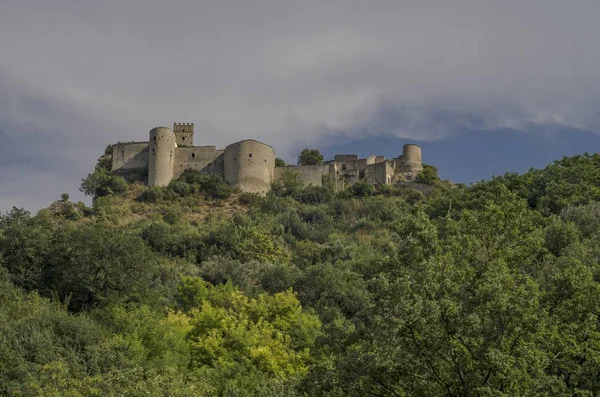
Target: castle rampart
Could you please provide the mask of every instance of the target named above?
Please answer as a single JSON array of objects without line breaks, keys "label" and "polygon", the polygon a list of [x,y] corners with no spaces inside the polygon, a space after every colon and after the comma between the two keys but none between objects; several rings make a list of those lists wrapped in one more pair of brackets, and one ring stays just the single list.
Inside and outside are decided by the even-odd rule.
[{"label": "castle rampart", "polygon": [[175,158],[174,151],[177,146],[175,135],[171,129],[166,127],[158,127],[150,130],[149,158],[148,181],[148,186],[167,186],[173,177],[174,163]]},{"label": "castle rampart", "polygon": [[235,187],[247,192],[258,193],[267,193],[271,188],[275,165],[275,153],[271,146],[262,143],[254,140],[246,140],[229,145],[225,148],[224,155],[224,180]]},{"label": "castle rampart", "polygon": [[305,186],[313,185],[314,186],[322,186],[324,178],[335,178],[335,165],[332,163],[323,163],[323,164],[299,166],[293,166],[275,167],[274,180],[282,179],[286,172],[296,172]]},{"label": "castle rampart", "polygon": [[114,170],[119,169],[124,171],[124,172],[132,170],[148,169],[148,142],[128,142],[126,143],[118,143],[112,146],[112,169]]},{"label": "castle rampart", "polygon": [[296,172],[304,185],[322,186],[324,181],[330,181],[336,188],[343,188],[361,180],[375,184],[390,184],[411,183],[422,169],[422,154],[419,146],[412,144],[404,145],[402,154],[396,158],[387,160],[382,156],[371,156],[362,159],[356,154],[338,154],[330,161],[316,165],[275,167],[275,153],[272,147],[254,140],[245,140],[230,145],[223,149],[218,149],[214,146],[193,146],[194,123],[175,123],[172,129],[165,127],[156,127],[149,132],[149,142],[136,142],[118,143],[112,146],[112,172],[132,181],[136,180],[147,181],[149,186],[165,186],[187,169],[193,169],[204,173],[218,175],[233,186],[243,191],[263,194],[270,191],[272,182],[281,178],[288,172]]},{"label": "castle rampart", "polygon": [[224,170],[223,150],[218,150],[213,146],[202,146],[198,147],[177,147],[175,152],[176,152],[174,172],[173,178],[178,177],[184,170],[189,168],[209,174],[213,174],[223,176]]},{"label": "castle rampart", "polygon": [[193,147],[194,127],[194,123],[174,123],[173,129],[176,139],[176,143],[178,147]]},{"label": "castle rampart", "polygon": [[422,157],[421,148],[414,144],[407,144],[403,146],[403,151],[399,164],[400,171],[405,172],[418,172],[422,170]]}]

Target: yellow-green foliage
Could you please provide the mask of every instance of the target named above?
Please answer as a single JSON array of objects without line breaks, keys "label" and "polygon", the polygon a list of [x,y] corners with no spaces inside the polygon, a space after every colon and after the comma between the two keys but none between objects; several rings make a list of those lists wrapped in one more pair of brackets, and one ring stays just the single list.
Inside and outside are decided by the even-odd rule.
[{"label": "yellow-green foliage", "polygon": [[251,228],[242,232],[243,238],[241,242],[240,249],[244,256],[249,260],[255,260],[263,262],[280,263],[287,263],[289,260],[289,254],[281,244],[269,234],[255,228]]},{"label": "yellow-green foliage", "polygon": [[190,174],[169,188],[150,189],[133,183],[126,191],[97,198],[92,209],[69,202],[67,197],[34,216],[19,208],[0,215],[0,396],[326,396],[600,396],[600,155],[585,155],[562,159],[544,169],[506,175],[466,187],[435,181],[427,195],[393,187],[335,191],[319,188],[277,190],[265,197],[246,195],[217,200],[210,190],[220,194],[221,181]]},{"label": "yellow-green foliage", "polygon": [[320,321],[316,315],[304,312],[295,294],[290,290],[272,295],[262,293],[256,298],[250,298],[230,284],[211,286],[197,278],[185,278],[180,289],[180,295],[188,312],[191,328],[190,334],[191,364],[192,368],[201,368],[208,367],[220,370],[231,370],[232,368],[257,370],[282,378],[306,373],[310,351],[320,330]]}]

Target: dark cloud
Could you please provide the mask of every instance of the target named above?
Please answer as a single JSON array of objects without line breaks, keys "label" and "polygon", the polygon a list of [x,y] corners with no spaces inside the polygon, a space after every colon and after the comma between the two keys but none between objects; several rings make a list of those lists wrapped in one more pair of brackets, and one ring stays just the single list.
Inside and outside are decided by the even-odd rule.
[{"label": "dark cloud", "polygon": [[299,146],[334,140],[342,136],[352,139],[366,135],[389,135],[422,141],[439,140],[465,129],[526,131],[539,125],[557,125],[566,129],[599,131],[600,52],[594,42],[599,33],[597,0],[546,0],[485,2],[478,0],[385,0],[377,1],[349,0],[286,2],[271,0],[242,1],[152,0],[3,0],[0,15],[0,136],[0,209],[20,200],[35,210],[64,191],[74,194],[80,178],[90,170],[108,142],[144,139],[149,129],[176,121],[196,121],[199,144],[223,145],[249,136],[270,143],[284,156],[290,157]]}]

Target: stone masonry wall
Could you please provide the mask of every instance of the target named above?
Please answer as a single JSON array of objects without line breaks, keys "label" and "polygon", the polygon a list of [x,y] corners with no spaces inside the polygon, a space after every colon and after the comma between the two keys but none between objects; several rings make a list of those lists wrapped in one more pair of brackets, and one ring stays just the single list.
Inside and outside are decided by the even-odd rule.
[{"label": "stone masonry wall", "polygon": [[365,180],[370,183],[383,184],[391,184],[394,171],[392,167],[386,161],[378,163],[367,165],[366,170]]},{"label": "stone masonry wall", "polygon": [[[337,154],[334,160],[316,165],[275,167],[275,154],[271,146],[251,139],[242,141],[229,145],[223,150],[217,150],[215,146],[193,146],[194,123],[175,123],[173,128],[159,127],[152,129],[149,134],[149,142],[133,142],[112,144],[112,172],[129,180],[146,182],[150,185],[167,185],[173,178],[177,178],[185,169],[193,169],[204,173],[218,175],[233,186],[247,192],[265,193],[270,190],[272,181],[281,179],[286,172],[296,172],[305,186],[323,186],[323,181],[328,180],[334,183],[336,189],[342,189],[359,181],[381,184],[397,184],[401,185],[405,182],[412,182],[422,169],[421,147],[413,144],[404,145],[402,154],[398,157],[387,160],[382,156],[371,156],[362,159],[354,154]],[[418,186],[417,190],[428,191],[430,186]]]},{"label": "stone masonry wall", "polygon": [[148,168],[148,142],[130,142],[128,143],[118,143],[112,146],[112,170],[123,169],[127,169]]},{"label": "stone masonry wall", "polygon": [[314,186],[321,186],[323,185],[322,181],[324,176],[329,177],[333,164],[319,164],[317,165],[294,166],[276,167],[275,168],[274,180],[281,179],[284,174],[289,171],[298,173],[305,186],[313,185]]},{"label": "stone masonry wall", "polygon": [[174,150],[176,154],[175,159],[174,173],[173,178],[178,177],[185,169],[189,168],[200,171],[204,173],[218,175],[222,177],[224,176],[224,161],[223,154],[224,150],[216,150],[215,146],[203,146],[199,147],[178,147]]},{"label": "stone masonry wall", "polygon": [[224,151],[224,178],[227,183],[245,192],[258,193],[263,194],[270,191],[272,182],[275,165],[275,153],[271,146],[262,143],[254,140],[245,140],[227,146]]},{"label": "stone masonry wall", "polygon": [[111,171],[117,175],[124,177],[127,181],[139,181],[146,182],[148,171],[149,147],[148,142],[130,142],[128,143],[119,143],[112,146],[112,160]]},{"label": "stone masonry wall", "polygon": [[149,156],[148,177],[148,186],[165,186],[169,184],[172,179],[173,175],[175,160],[176,139],[175,135],[171,129],[166,127],[156,127],[150,131],[150,142],[149,146],[150,152]]}]

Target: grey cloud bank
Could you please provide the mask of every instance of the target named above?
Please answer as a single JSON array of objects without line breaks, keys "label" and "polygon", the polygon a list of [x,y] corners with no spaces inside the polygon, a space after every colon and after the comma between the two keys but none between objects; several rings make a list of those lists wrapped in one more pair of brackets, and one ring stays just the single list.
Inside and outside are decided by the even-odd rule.
[{"label": "grey cloud bank", "polygon": [[551,125],[591,131],[600,131],[600,53],[595,42],[600,35],[600,4],[597,0],[465,1],[263,1],[141,1],[2,0],[0,10],[0,210],[17,204],[36,210],[66,191],[74,197],[80,178],[92,170],[96,159],[108,143],[146,138],[149,128],[177,121],[195,121],[198,144],[224,145],[249,136],[273,145],[282,155],[290,157],[300,144],[317,144],[341,135],[360,139],[367,132],[427,141],[442,139],[462,128],[488,130],[508,128],[525,131],[532,125]]}]

